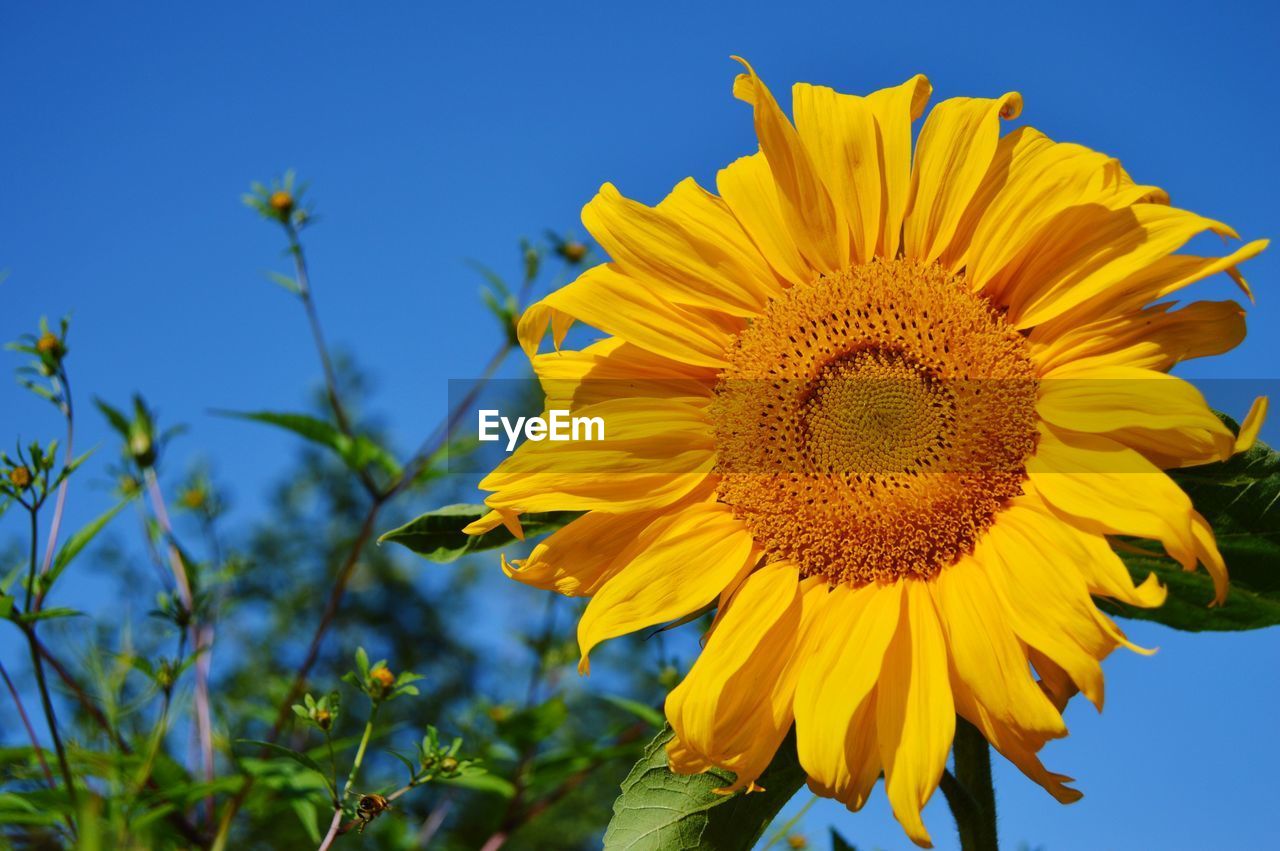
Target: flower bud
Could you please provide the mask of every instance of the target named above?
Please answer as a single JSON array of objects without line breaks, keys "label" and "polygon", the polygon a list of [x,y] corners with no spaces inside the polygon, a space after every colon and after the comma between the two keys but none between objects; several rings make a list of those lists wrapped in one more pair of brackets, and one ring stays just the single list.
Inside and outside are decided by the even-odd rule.
[{"label": "flower bud", "polygon": [[63,343],[59,337],[51,332],[46,331],[37,339],[36,348],[38,353],[49,357],[57,361],[64,353]]},{"label": "flower bud", "polygon": [[331,712],[326,709],[317,709],[314,713],[314,719],[317,725],[323,730],[329,730],[332,725],[333,718]]},{"label": "flower bud", "polygon": [[291,193],[285,190],[277,190],[271,194],[268,202],[271,210],[283,219],[288,217],[293,210],[295,202]]},{"label": "flower bud", "polygon": [[797,851],[801,851],[809,847],[809,844],[806,838],[800,834],[792,834],[787,837],[788,847]]},{"label": "flower bud", "polygon": [[380,686],[384,691],[392,687],[395,682],[395,676],[388,668],[383,666],[374,668],[369,674],[370,680]]},{"label": "flower bud", "polygon": [[447,774],[455,771],[459,768],[459,763],[457,759],[450,756],[445,756],[440,763],[440,768],[442,772]]},{"label": "flower bud", "polygon": [[557,250],[561,257],[572,264],[580,263],[586,257],[588,250],[586,245],[575,240],[568,240],[558,245]]},{"label": "flower bud", "polygon": [[31,485],[33,477],[30,469],[25,466],[19,466],[10,470],[8,477],[13,486],[20,490],[24,490]]}]

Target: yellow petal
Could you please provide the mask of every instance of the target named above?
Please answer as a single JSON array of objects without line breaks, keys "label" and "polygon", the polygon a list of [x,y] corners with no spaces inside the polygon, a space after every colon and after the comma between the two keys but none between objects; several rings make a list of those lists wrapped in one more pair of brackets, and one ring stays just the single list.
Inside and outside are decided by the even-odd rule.
[{"label": "yellow petal", "polygon": [[1104,700],[1104,681],[1098,660],[1116,645],[1101,642],[1091,614],[1083,610],[1075,596],[1061,586],[1045,567],[1039,548],[1013,533],[1003,513],[978,544],[973,557],[988,577],[1006,618],[1020,639],[1043,653],[1064,669],[1079,688],[1096,707],[1101,708]]},{"label": "yellow petal", "polygon": [[1020,113],[1022,103],[1020,94],[1008,93],[997,99],[975,98],[952,98],[937,105],[926,119],[918,140],[911,180],[911,197],[904,225],[905,255],[927,263],[937,259],[949,245],[964,214],[996,153],[1000,132],[1000,118],[1013,119]]},{"label": "yellow petal", "polygon": [[732,341],[732,334],[721,327],[708,323],[693,310],[676,304],[664,297],[660,286],[635,280],[607,264],[585,271],[578,279],[529,307],[518,322],[518,335],[527,356],[534,357],[550,324],[555,348],[559,347],[575,319],[654,353],[689,364],[719,368],[726,366],[724,351]]},{"label": "yellow petal", "polygon": [[1161,372],[1128,366],[1093,366],[1074,362],[1052,371],[1041,381],[1037,410],[1042,419],[1055,427],[1093,434],[1104,434],[1139,451],[1145,451],[1148,446],[1164,454],[1178,447],[1188,463],[1204,463],[1231,457],[1235,437],[1211,410],[1200,391],[1184,380]]},{"label": "yellow petal", "polygon": [[622,196],[612,184],[606,183],[582,211],[582,223],[617,265],[620,270],[639,281],[658,283],[664,296],[676,304],[708,308],[739,316],[757,316],[772,293],[780,289],[732,216],[719,200],[706,194],[691,178],[679,184],[663,203],[654,209]]},{"label": "yellow petal", "polygon": [[1243,341],[1245,334],[1244,309],[1234,301],[1198,301],[1176,310],[1167,302],[1120,314],[1111,314],[1071,329],[1047,342],[1031,337],[1033,356],[1042,375],[1060,367],[1127,366],[1164,371],[1185,360],[1224,353]]},{"label": "yellow petal", "polygon": [[744,230],[778,277],[790,285],[810,283],[819,274],[801,254],[796,244],[789,234],[777,186],[764,154],[759,152],[739,159],[717,173],[717,190]]},{"label": "yellow petal", "polygon": [[680,510],[677,506],[667,509],[616,514],[593,511],[575,520],[538,543],[527,558],[508,562],[503,555],[502,566],[507,576],[528,585],[570,596],[591,596],[624,565],[618,558],[639,534],[651,524],[668,513]]},{"label": "yellow petal", "polygon": [[1098,203],[1070,207],[1046,223],[1039,234],[993,280],[991,287],[1004,294],[1010,321],[1018,328],[1028,330],[1111,290],[1122,290],[1130,276],[1140,274],[1202,232],[1209,231],[1226,236],[1236,236],[1228,226],[1186,211],[1157,204],[1137,204],[1116,211]]},{"label": "yellow petal", "polygon": [[519,511],[507,509],[491,510],[480,518],[467,525],[461,530],[464,534],[473,536],[482,535],[502,525],[518,540],[524,540],[524,532],[519,520]]},{"label": "yellow petal", "polygon": [[1030,338],[1033,342],[1048,342],[1100,317],[1128,313],[1218,273],[1227,273],[1252,300],[1250,290],[1236,267],[1261,253],[1268,245],[1268,240],[1258,240],[1245,245],[1226,257],[1208,257],[1174,254],[1160,258],[1100,295],[1066,311],[1033,329]]},{"label": "yellow petal", "polygon": [[755,561],[751,535],[728,507],[716,502],[705,502],[661,518],[645,529],[618,559],[626,564],[597,591],[578,623],[578,639],[582,657],[579,671],[587,672],[589,651],[602,641],[679,618],[704,607]]},{"label": "yellow petal", "polygon": [[970,558],[942,570],[930,585],[946,635],[955,676],[993,716],[1011,725],[1035,731],[1049,737],[1064,736],[1066,731],[1060,715],[1032,677],[1028,660],[1012,628],[1002,615],[1002,606],[983,569]]},{"label": "yellow petal", "polygon": [[821,620],[814,628],[818,638],[817,645],[801,673],[796,693],[797,743],[799,758],[815,787],[832,790],[849,784],[851,769],[846,758],[846,745],[855,713],[870,693],[880,675],[883,656],[901,615],[901,582],[882,587],[874,584],[855,590],[845,585],[837,586],[831,593]]},{"label": "yellow petal", "polygon": [[918,75],[897,86],[880,90],[867,96],[867,101],[875,117],[881,143],[883,194],[882,206],[884,219],[878,254],[883,257],[892,258],[897,256],[902,234],[904,217],[910,193],[912,166],[912,123],[922,115],[932,92],[931,85],[925,75]]},{"label": "yellow petal", "polygon": [[1136,452],[1106,437],[1065,432],[1042,426],[1037,453],[1027,462],[1027,472],[1033,488],[1056,513],[1068,515],[1076,526],[1096,533],[1137,536],[1160,541],[1168,553],[1188,571],[1196,567],[1198,547],[1192,528],[1190,500],[1168,476]]},{"label": "yellow petal", "polygon": [[545,407],[576,411],[585,406],[613,399],[636,398],[683,400],[696,405],[696,399],[711,399],[718,374],[715,369],[684,364],[658,355],[614,337],[608,337],[579,350],[562,350],[538,354],[531,359],[531,365],[547,398]]},{"label": "yellow petal", "polygon": [[876,725],[887,795],[896,817],[911,840],[922,847],[932,847],[929,835],[920,818],[920,811],[935,790],[944,769],[955,732],[955,709],[948,673],[946,644],[926,582],[905,580],[903,619],[887,649],[876,693]]},{"label": "yellow petal", "polygon": [[1256,397],[1239,430],[1234,446],[1234,451],[1238,453],[1247,451],[1254,446],[1267,415],[1269,404],[1269,397]]},{"label": "yellow petal", "polygon": [[797,84],[793,87],[793,112],[797,131],[841,218],[850,227],[852,242],[848,264],[867,263],[875,254],[880,236],[882,217],[881,203],[882,189],[879,142],[875,117],[866,99],[836,92],[828,87]]},{"label": "yellow petal", "polygon": [[753,106],[756,135],[777,186],[782,214],[792,238],[808,262],[822,272],[833,274],[846,268],[849,254],[849,229],[837,211],[819,177],[808,151],[767,88],[744,59],[733,57],[747,69],[735,79],[734,96]]},{"label": "yellow petal", "polygon": [[779,682],[791,665],[796,643],[801,631],[803,606],[798,571],[794,564],[779,562],[764,567],[748,576],[727,607],[719,626],[685,679],[672,691],[666,702],[666,713],[681,747],[737,774],[735,783],[723,791],[734,791],[751,786],[769,764],[792,722],[792,689]]},{"label": "yellow petal", "polygon": [[649,398],[621,398],[583,407],[573,412],[575,416],[600,418],[606,427],[603,441],[526,441],[479,483],[480,489],[494,492],[485,501],[490,508],[527,511],[596,510],[619,512],[655,508],[670,504],[704,483],[714,464],[714,438],[703,407],[680,401]]}]

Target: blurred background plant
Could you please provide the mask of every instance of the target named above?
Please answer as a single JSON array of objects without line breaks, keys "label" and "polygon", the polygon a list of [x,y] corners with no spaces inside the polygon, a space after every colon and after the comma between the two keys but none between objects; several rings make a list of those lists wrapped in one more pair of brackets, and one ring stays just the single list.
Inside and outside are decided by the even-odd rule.
[{"label": "blurred background plant", "polygon": [[[70,322],[47,323],[12,344],[21,384],[60,412],[66,431],[58,440],[20,442],[0,457],[0,512],[4,513],[0,614],[22,639],[27,658],[0,657],[6,690],[0,775],[0,843],[17,848],[327,848],[371,842],[386,848],[583,848],[597,845],[619,782],[663,720],[657,708],[676,671],[662,640],[621,642],[614,652],[630,659],[625,675],[583,681],[562,675],[577,662],[568,602],[524,588],[539,610],[528,622],[475,622],[468,612],[488,604],[478,571],[495,569],[484,555],[422,578],[432,567],[403,549],[374,542],[424,509],[457,499],[471,481],[444,475],[447,457],[469,451],[458,437],[459,414],[515,348],[514,323],[527,302],[591,260],[589,247],[570,235],[549,232],[542,241],[520,240],[512,278],[478,263],[482,300],[497,321],[494,356],[456,406],[413,453],[402,454],[389,444],[385,420],[365,409],[371,380],[354,356],[329,349],[302,239],[318,220],[291,172],[269,184],[255,184],[244,201],[282,235],[289,269],[268,276],[296,298],[312,336],[321,380],[308,411],[215,411],[244,421],[246,441],[254,428],[282,428],[299,440],[295,462],[271,490],[268,513],[232,526],[225,519],[236,489],[218,480],[217,465],[162,415],[163,387],[123,403],[91,397],[90,416],[103,416],[117,438],[112,490],[106,497],[76,473],[87,456],[72,453],[84,397],[71,392]],[[112,576],[116,602],[94,617],[58,603],[78,575]],[[102,503],[98,518],[77,531],[62,528],[68,491]]]}]

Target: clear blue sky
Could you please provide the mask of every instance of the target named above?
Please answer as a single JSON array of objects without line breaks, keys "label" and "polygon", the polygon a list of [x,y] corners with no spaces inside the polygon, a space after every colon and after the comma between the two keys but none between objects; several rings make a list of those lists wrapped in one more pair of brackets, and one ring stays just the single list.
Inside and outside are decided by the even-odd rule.
[{"label": "clear blue sky", "polygon": [[[710,185],[715,169],[754,146],[749,111],[731,98],[732,52],[747,56],[780,96],[798,79],[861,92],[926,72],[940,97],[1022,91],[1027,123],[1118,156],[1139,180],[1167,187],[1177,203],[1235,225],[1246,238],[1279,236],[1276,85],[1279,81],[1275,5],[1255,3],[1210,11],[1202,4],[1017,4],[1000,11],[973,12],[971,4],[725,3],[545,4],[127,4],[8,4],[0,16],[0,259],[0,339],[31,330],[40,316],[74,311],[72,367],[82,403],[90,392],[117,401],[142,388],[169,421],[192,425],[175,459],[201,446],[235,487],[241,518],[258,507],[263,486],[287,466],[292,443],[263,429],[210,417],[208,408],[296,408],[316,370],[299,314],[261,270],[280,267],[279,239],[239,203],[247,184],[293,167],[310,180],[324,220],[309,239],[318,299],[333,341],[358,352],[380,382],[378,397],[404,449],[416,443],[446,407],[446,378],[474,375],[493,342],[467,256],[515,269],[514,239],[550,227],[577,227],[578,210],[604,180],[650,203],[689,173]],[[1046,750],[1052,767],[1078,777],[1086,799],[1064,808],[1011,770],[999,770],[1003,838],[1011,850],[1022,840],[1051,849],[1258,847],[1280,830],[1273,798],[1280,753],[1274,707],[1280,699],[1280,633],[1192,636],[1134,623],[1133,637],[1162,650],[1150,660],[1120,653],[1109,664],[1108,707],[1101,718],[1083,705],[1070,710],[1073,737]],[[1280,322],[1276,249],[1247,268],[1259,294],[1247,341],[1238,351],[1189,371],[1199,377],[1274,377]],[[862,848],[908,846],[880,796],[857,817],[824,802],[805,820],[815,838],[831,821]],[[0,439],[55,435],[53,411],[0,380]],[[953,828],[939,796],[925,816],[941,848],[955,847]],[[73,524],[104,507],[105,493],[82,487],[70,507]],[[86,416],[82,445],[109,439],[96,416]],[[103,456],[88,476],[102,482]]]}]

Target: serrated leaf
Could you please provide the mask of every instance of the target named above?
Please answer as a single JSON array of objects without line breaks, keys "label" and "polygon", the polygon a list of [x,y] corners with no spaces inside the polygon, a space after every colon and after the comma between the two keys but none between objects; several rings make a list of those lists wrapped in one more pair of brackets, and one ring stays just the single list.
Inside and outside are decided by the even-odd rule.
[{"label": "serrated leaf", "polygon": [[217,411],[219,415],[269,424],[288,430],[314,443],[332,449],[352,470],[361,471],[374,464],[389,476],[394,477],[400,475],[400,464],[391,453],[366,436],[348,437],[332,424],[319,418],[303,414],[265,411],[251,412]]},{"label": "serrated leaf", "polygon": [[[1173,560],[1155,552],[1119,552],[1137,582],[1154,572],[1169,589],[1168,600],[1158,609],[1140,609],[1111,601],[1099,601],[1105,610],[1124,617],[1154,621],[1185,631],[1235,631],[1261,628],[1280,624],[1280,454],[1261,442],[1247,451],[1222,462],[1169,471],[1169,475],[1182,487],[1213,528],[1232,582],[1224,605],[1209,607],[1214,595],[1212,581],[1204,571],[1184,572]],[[1227,421],[1234,431],[1235,423]]]},{"label": "serrated leaf", "polygon": [[[392,542],[407,547],[430,561],[444,563],[450,562],[470,553],[496,548],[512,543],[516,538],[502,525],[482,535],[467,535],[461,531],[464,527],[489,513],[487,506],[472,504],[454,504],[423,514],[400,527],[383,534],[377,543]],[[580,516],[580,512],[548,512],[521,515],[520,520],[527,540],[557,530]]]},{"label": "serrated leaf", "polygon": [[793,736],[788,736],[769,768],[758,781],[763,791],[729,795],[717,794],[714,790],[732,785],[734,774],[718,769],[687,776],[673,774],[667,767],[666,746],[674,734],[668,725],[646,748],[642,757],[622,783],[622,793],[614,803],[614,814],[603,839],[607,851],[749,851],[781,809],[806,780],[796,756]]}]

